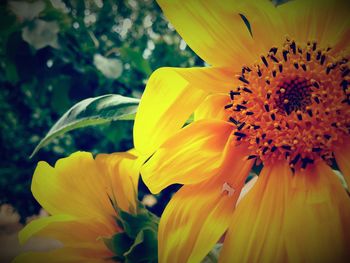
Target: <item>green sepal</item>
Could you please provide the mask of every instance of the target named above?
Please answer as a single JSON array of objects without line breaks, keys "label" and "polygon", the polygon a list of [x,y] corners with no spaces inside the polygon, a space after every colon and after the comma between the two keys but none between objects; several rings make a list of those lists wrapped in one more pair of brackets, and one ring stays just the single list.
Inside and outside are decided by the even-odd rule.
[{"label": "green sepal", "polygon": [[104,239],[106,246],[116,255],[112,258],[117,261],[129,263],[150,263],[157,262],[157,257],[158,253],[157,249],[158,245],[157,240],[158,226],[159,218],[150,212],[139,202],[137,209],[136,214],[127,212],[122,210],[115,205],[114,206],[117,212],[118,216],[116,219],[117,224],[124,232],[116,234],[109,239]]},{"label": "green sepal", "polygon": [[132,246],[130,248],[124,255],[126,259],[125,262],[128,263],[146,263],[157,262],[157,232],[153,229],[147,228],[143,228],[137,235]]},{"label": "green sepal", "polygon": [[157,231],[158,227],[159,218],[150,212],[141,204],[139,204],[136,214],[131,214],[118,208],[117,207],[117,212],[119,216],[117,220],[118,225],[132,238],[136,238],[136,237],[142,229],[148,228]]},{"label": "green sepal", "polygon": [[125,261],[125,259],[124,255],[130,248],[133,245],[134,241],[125,233],[123,232],[115,234],[112,238],[109,239],[105,238],[103,239],[105,244],[108,248],[110,250],[114,252],[115,254],[115,259],[121,261]]}]

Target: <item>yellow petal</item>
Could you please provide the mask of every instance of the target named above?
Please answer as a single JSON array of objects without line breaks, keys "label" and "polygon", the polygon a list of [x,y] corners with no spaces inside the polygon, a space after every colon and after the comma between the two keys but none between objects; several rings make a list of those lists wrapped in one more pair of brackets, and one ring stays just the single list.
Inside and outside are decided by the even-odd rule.
[{"label": "yellow petal", "polygon": [[350,228],[349,224],[350,220],[350,201],[340,182],[330,167],[320,160],[315,167],[306,171],[295,174],[293,185],[286,209],[284,227],[286,248],[288,257],[288,262],[347,262],[350,256]]},{"label": "yellow petal", "polygon": [[116,261],[108,259],[112,256],[107,253],[101,253],[101,251],[96,249],[88,249],[66,248],[57,249],[52,251],[44,252],[30,252],[24,253],[18,256],[14,259],[13,263],[49,263],[47,262],[54,263],[104,263],[108,262],[111,263]]},{"label": "yellow petal", "polygon": [[137,165],[137,159],[128,153],[115,153],[113,154],[101,154],[97,155],[96,162],[103,174],[109,175],[110,183],[111,184],[107,185],[108,189],[108,193],[113,201],[115,201],[118,207],[125,211],[136,213],[136,208],[137,188],[139,176],[140,165]]},{"label": "yellow petal", "polygon": [[[111,178],[114,174],[108,174],[99,166],[90,153],[82,152],[77,152],[68,157],[58,160],[54,168],[44,162],[39,162],[34,174],[32,184],[32,190],[33,194],[39,203],[51,214],[67,214],[79,218],[90,217],[94,217],[106,220],[106,225],[113,220],[112,216],[116,214],[112,206],[108,195],[113,194],[107,191],[111,188]],[[123,186],[123,180],[118,183]],[[114,158],[121,158],[117,156]]]},{"label": "yellow petal", "polygon": [[231,101],[229,95],[224,93],[218,93],[210,95],[199,105],[199,106],[196,110],[194,115],[194,119],[197,120],[205,119],[209,119],[228,120],[230,115],[229,112],[225,110],[225,105],[227,105],[232,102]]},{"label": "yellow petal", "polygon": [[286,199],[286,193],[292,177],[291,172],[287,163],[281,162],[269,167],[264,167],[256,183],[251,191],[245,196],[237,207],[231,222],[224,243],[223,249],[220,255],[220,262],[238,262],[242,263],[249,262],[287,262],[285,259],[285,251],[283,247],[283,237],[280,232],[283,225],[283,216]]},{"label": "yellow petal", "polygon": [[306,171],[299,171],[292,176],[287,164],[277,164],[264,167],[256,184],[237,207],[224,242],[224,246],[219,262],[346,262],[349,256],[348,248],[350,243],[350,228],[348,223],[350,219],[350,201],[336,176],[324,162],[318,161],[313,167],[309,167]]},{"label": "yellow petal", "polygon": [[45,228],[53,222],[68,222],[73,220],[74,219],[72,216],[66,215],[54,215],[56,216],[51,216],[42,218],[35,220],[34,220],[28,224],[20,231],[18,236],[20,244],[23,244],[27,242],[29,238],[30,238],[35,235],[43,229]]},{"label": "yellow petal", "polygon": [[[350,20],[348,16],[349,5],[347,0],[322,0],[318,1],[310,0],[299,0],[291,1],[275,7],[271,1],[232,1],[228,0],[216,1],[177,0],[173,1],[163,0],[158,0],[163,12],[189,46],[202,58],[211,65],[218,66],[230,66],[238,70],[244,65],[250,65],[260,58],[260,55],[266,54],[271,47],[279,47],[284,42],[286,34],[305,45],[307,41],[317,40],[322,47],[337,46],[338,51],[349,47],[349,32]],[[249,21],[252,31],[251,35],[240,14],[244,16]]]},{"label": "yellow petal", "polygon": [[336,44],[332,46],[331,54],[336,55],[338,55],[338,52],[342,57],[346,57],[350,52],[350,43],[349,45],[350,37],[350,27],[346,32],[341,35],[343,36],[339,36],[339,40],[333,42],[337,43]]},{"label": "yellow petal", "polygon": [[346,143],[342,145],[335,151],[335,155],[336,161],[343,175],[349,189],[350,189],[350,142],[346,142]]},{"label": "yellow petal", "polygon": [[96,250],[98,249],[106,253],[108,249],[103,242],[102,237],[110,237],[114,234],[120,231],[116,223],[110,225],[106,225],[95,218],[88,218],[76,220],[67,218],[63,218],[63,216],[59,215],[57,216],[52,216],[35,220],[28,224],[24,229],[20,231],[19,236],[20,242],[23,243],[27,241],[27,239],[33,236],[57,240],[61,242],[62,246],[67,247],[83,248],[88,249],[88,248]]},{"label": "yellow petal", "polygon": [[159,145],[181,128],[196,108],[205,98],[208,92],[217,91],[225,92],[229,90],[232,85],[233,74],[224,69],[212,68],[192,68],[188,69],[172,68],[161,68],[154,72],[151,76],[142,97],[136,116],[134,127],[134,141],[135,147],[141,155],[151,155]]},{"label": "yellow petal", "polygon": [[316,40],[322,48],[331,47],[336,47],[337,51],[348,48],[350,43],[349,35],[350,29],[349,8],[349,2],[346,0],[321,0],[317,1],[311,0],[296,0],[281,5],[275,9],[277,15],[283,19],[282,23],[284,24],[287,31],[285,33],[300,43],[305,43],[308,41]]},{"label": "yellow petal", "polygon": [[[236,70],[240,70],[241,66],[250,64],[259,59],[260,55],[265,54],[271,47],[281,44],[285,39],[286,31],[281,17],[277,14],[274,5],[269,1],[231,1],[227,0],[215,1],[201,1],[191,0],[183,1],[177,0],[173,1],[163,0],[157,0],[166,16],[178,32],[184,39],[189,46],[203,59],[210,64],[216,66],[228,66],[232,67]],[[253,37],[251,35],[241,15],[244,15],[249,21],[252,29]]]},{"label": "yellow petal", "polygon": [[207,254],[224,233],[228,226],[237,200],[244,184],[244,181],[252,166],[252,160],[248,161],[246,157],[247,149],[243,147],[232,147],[228,149],[224,164],[222,168],[217,176],[199,184],[191,185],[185,185],[176,193],[167,206],[162,216],[160,221],[158,237],[159,247],[159,262],[200,262]]},{"label": "yellow petal", "polygon": [[231,123],[215,120],[202,121],[194,122],[178,132],[173,137],[169,138],[141,169],[141,174],[144,181],[152,193],[157,193],[169,185],[174,183],[189,184],[193,184],[207,179],[214,175],[219,170],[222,160],[224,149],[233,128]]}]

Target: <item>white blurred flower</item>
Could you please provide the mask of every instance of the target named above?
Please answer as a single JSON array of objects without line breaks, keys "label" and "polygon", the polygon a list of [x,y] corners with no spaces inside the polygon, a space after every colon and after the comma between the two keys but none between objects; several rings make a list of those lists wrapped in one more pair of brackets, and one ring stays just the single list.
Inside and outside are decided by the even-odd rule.
[{"label": "white blurred flower", "polygon": [[113,58],[107,58],[99,54],[95,54],[93,60],[93,62],[97,69],[106,77],[112,79],[116,79],[121,76],[123,69],[123,65],[121,61],[117,59]]},{"label": "white blurred flower", "polygon": [[27,26],[22,29],[22,38],[32,46],[36,49],[40,49],[49,46],[56,48],[59,48],[58,41],[58,37],[59,27],[56,21],[48,22],[40,19],[36,19],[32,24]]},{"label": "white blurred flower", "polygon": [[42,1],[37,1],[32,3],[23,1],[9,1],[8,5],[10,10],[21,20],[32,20],[38,16],[45,8],[45,3]]},{"label": "white blurred flower", "polygon": [[65,4],[62,0],[50,0],[51,3],[53,7],[60,10],[65,13],[68,13],[69,11],[69,10]]}]

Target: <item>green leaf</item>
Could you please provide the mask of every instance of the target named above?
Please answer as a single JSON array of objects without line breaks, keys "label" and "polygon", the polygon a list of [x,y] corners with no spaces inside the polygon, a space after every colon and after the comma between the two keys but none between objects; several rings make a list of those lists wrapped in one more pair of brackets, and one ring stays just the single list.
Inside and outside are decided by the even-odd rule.
[{"label": "green leaf", "polygon": [[149,228],[141,229],[135,238],[131,238],[124,232],[119,233],[115,234],[111,239],[103,238],[104,242],[108,249],[114,253],[113,259],[117,260],[118,262],[137,263],[146,263],[157,262],[158,248],[157,235],[157,231]]},{"label": "green leaf", "polygon": [[116,218],[117,225],[125,232],[116,234],[111,239],[105,238],[104,241],[106,245],[115,255],[113,258],[121,262],[132,263],[157,263],[158,247],[158,243],[157,238],[159,218],[146,209],[140,202],[136,214],[126,212],[114,205],[118,215]]},{"label": "green leaf", "polygon": [[114,235],[112,238],[108,239],[107,238],[103,239],[105,244],[108,248],[110,250],[114,252],[117,260],[118,258],[121,262],[125,260],[124,254],[129,251],[131,246],[133,246],[134,242],[131,238],[129,238],[127,234],[123,232]]},{"label": "green leaf", "polygon": [[58,136],[72,130],[88,126],[97,125],[117,120],[129,120],[136,112],[139,100],[134,98],[126,97],[119,95],[110,94],[86,99],[76,104],[71,108],[57,121],[46,135],[35,148],[30,158],[34,156],[40,149],[49,143]]},{"label": "green leaf", "polygon": [[133,244],[130,248],[124,255],[127,263],[142,263],[140,262],[146,263],[157,262],[157,256],[158,252],[157,245],[157,232],[152,229],[146,228],[140,231],[136,237]]},{"label": "green leaf", "polygon": [[143,207],[141,207],[140,209],[139,207],[137,214],[131,214],[124,211],[120,209],[117,210],[119,217],[117,222],[131,238],[136,238],[136,237],[142,229],[143,229],[147,228],[152,229],[157,232],[158,224],[159,219],[153,214]]}]

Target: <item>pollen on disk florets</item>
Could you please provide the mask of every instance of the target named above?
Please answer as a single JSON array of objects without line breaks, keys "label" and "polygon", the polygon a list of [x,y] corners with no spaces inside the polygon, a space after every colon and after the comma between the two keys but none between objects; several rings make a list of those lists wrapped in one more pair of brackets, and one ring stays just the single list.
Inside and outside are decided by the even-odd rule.
[{"label": "pollen on disk florets", "polygon": [[338,57],[331,54],[329,48],[324,50],[318,49],[316,41],[300,47],[293,41],[287,40],[282,48],[271,48],[267,56],[261,56],[261,62],[251,67],[242,67],[242,74],[237,77],[241,84],[230,92],[231,103],[224,107],[230,114],[229,120],[235,124],[235,129],[233,133],[235,140],[248,143],[252,154],[247,158],[256,158],[264,162],[285,158],[293,169],[305,168],[319,157],[329,162],[333,157],[334,146],[342,143],[344,139],[350,132],[350,88],[349,90],[350,72],[348,58]]}]

